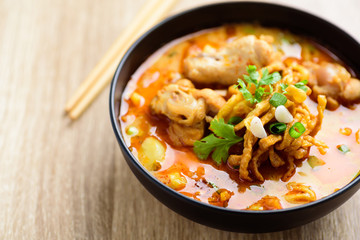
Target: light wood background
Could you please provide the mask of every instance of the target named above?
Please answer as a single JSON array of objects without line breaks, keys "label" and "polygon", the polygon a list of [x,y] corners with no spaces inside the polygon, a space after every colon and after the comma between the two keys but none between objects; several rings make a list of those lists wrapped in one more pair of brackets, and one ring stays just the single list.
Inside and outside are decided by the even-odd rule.
[{"label": "light wood background", "polygon": [[[186,219],[166,208],[147,192],[132,174],[122,157],[111,127],[108,110],[108,87],[78,121],[72,123],[64,116],[63,108],[66,101],[103,54],[133,17],[145,0],[16,0],[0,0],[0,239],[175,239],[315,239],[360,239],[360,191],[344,205],[324,218],[304,226],[283,232],[264,234],[240,234],[221,231],[203,226]],[[283,3],[301,8],[321,16],[335,23],[360,41],[360,0],[327,1],[295,0],[277,0]],[[209,2],[204,0],[180,0],[173,12]]]}]

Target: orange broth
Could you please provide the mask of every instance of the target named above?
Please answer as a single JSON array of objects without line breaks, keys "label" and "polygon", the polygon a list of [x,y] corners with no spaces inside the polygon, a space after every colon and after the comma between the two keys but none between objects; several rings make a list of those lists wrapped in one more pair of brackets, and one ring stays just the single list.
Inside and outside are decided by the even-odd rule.
[{"label": "orange broth", "polygon": [[[176,40],[166,45],[151,56],[137,71],[129,82],[123,94],[120,115],[121,128],[126,142],[132,152],[136,157],[142,143],[146,137],[153,136],[162,142],[166,146],[165,159],[158,170],[153,172],[165,174],[174,170],[179,171],[187,180],[186,186],[178,191],[187,196],[206,203],[218,189],[227,189],[232,195],[226,207],[237,209],[244,209],[267,195],[279,197],[283,209],[297,205],[286,202],[284,196],[288,191],[286,187],[287,182],[280,181],[279,173],[268,172],[266,166],[262,166],[260,170],[266,178],[265,182],[248,183],[240,180],[238,172],[225,164],[218,166],[210,159],[204,161],[197,158],[191,147],[173,147],[167,135],[168,119],[151,115],[149,105],[152,99],[163,86],[181,77],[182,71],[182,61],[188,54],[201,50],[208,46],[216,49],[222,46],[231,38],[252,34],[256,35],[265,34],[273,36],[275,40],[274,47],[282,50],[286,57],[296,58],[301,62],[304,57],[304,52],[308,52],[307,59],[316,62],[326,61],[333,62],[340,62],[334,56],[310,40],[293,35],[288,32],[277,29],[271,29],[249,24],[227,26],[203,31]],[[325,153],[320,153],[316,147],[311,147],[310,156],[314,156],[324,161],[325,165],[311,167],[306,159],[301,162],[297,162],[296,172],[289,182],[295,182],[310,186],[315,193],[317,199],[324,197],[345,186],[358,174],[360,167],[360,146],[357,142],[357,133],[360,128],[360,112],[357,108],[351,109],[341,106],[335,111],[325,110],[321,129],[316,138],[325,142],[329,147]],[[133,137],[126,134],[126,129],[135,123],[141,133]],[[139,105],[135,106],[129,98],[135,91],[143,98]],[[308,98],[306,102],[313,114],[317,114],[316,105],[318,105]],[[351,151],[345,154],[338,150],[337,145],[346,144]],[[352,130],[349,136],[341,134],[340,128],[348,128]],[[288,45],[282,49],[282,44]]]}]

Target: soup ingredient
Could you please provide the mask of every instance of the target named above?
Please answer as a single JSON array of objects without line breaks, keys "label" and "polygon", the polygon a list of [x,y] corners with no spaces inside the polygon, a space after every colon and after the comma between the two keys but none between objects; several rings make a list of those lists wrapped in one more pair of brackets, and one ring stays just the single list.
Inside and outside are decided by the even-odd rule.
[{"label": "soup ingredient", "polygon": [[359,79],[354,78],[350,78],[345,86],[345,88],[343,92],[343,98],[347,101],[352,103],[353,102],[358,102],[360,99],[360,83]]},{"label": "soup ingredient", "polygon": [[295,87],[295,85],[289,85],[286,89],[287,93],[286,94],[289,98],[291,100],[297,103],[301,103],[305,101],[307,97],[307,96],[306,92],[305,92],[299,88]]},{"label": "soup ingredient", "polygon": [[235,116],[233,117],[231,117],[228,122],[228,124],[235,125],[236,125],[242,121],[243,119],[241,117]]},{"label": "soup ingredient", "polygon": [[126,131],[127,134],[133,136],[137,135],[139,132],[139,131],[136,127],[132,126],[130,126]]},{"label": "soup ingredient", "polygon": [[209,53],[199,52],[194,55],[188,56],[184,61],[184,70],[187,77],[197,83],[217,83],[228,86],[236,83],[239,76],[246,73],[246,67],[250,62],[258,67],[262,67],[270,64],[273,59],[273,49],[271,45],[272,37],[265,36],[260,38],[260,39],[253,35],[243,37],[239,38],[227,44],[223,47],[213,53]]},{"label": "soup ingredient", "polygon": [[[251,129],[251,123],[255,117],[259,118],[263,126],[270,122],[276,120],[276,110],[270,103],[270,95],[262,101],[250,107],[250,111],[246,113],[244,120],[233,128],[240,133],[246,127],[242,152],[243,153],[231,154],[227,161],[229,165],[239,169],[239,174],[241,179],[249,182],[257,180],[264,181],[264,178],[259,169],[262,164],[266,162],[270,162],[272,167],[276,168],[281,166],[286,165],[286,172],[281,176],[282,181],[288,181],[295,173],[295,160],[305,159],[309,152],[310,146],[316,145],[322,152],[327,146],[324,142],[316,140],[314,137],[321,126],[324,111],[326,104],[326,98],[322,94],[318,98],[318,116],[312,115],[309,109],[304,105],[302,95],[307,96],[310,92],[306,92],[294,86],[295,82],[291,83],[288,79],[300,78],[296,69],[301,69],[297,62],[289,62],[291,68],[283,73],[282,79],[274,84],[277,93],[282,90],[277,86],[287,81],[288,86],[286,90],[291,89],[288,93],[289,99],[287,104],[291,107],[296,116],[292,116],[289,111],[289,118],[293,117],[289,123],[287,123],[286,129],[282,135],[269,135],[259,139],[257,133]],[[249,103],[244,98],[243,93],[239,92],[233,95],[219,112],[217,118],[220,114],[224,117],[235,115],[239,113],[237,106],[244,102]],[[236,106],[225,113],[222,110],[230,106]],[[287,110],[285,106],[281,105],[277,107],[281,111],[282,108]],[[233,105],[234,98],[241,102]],[[296,97],[293,95],[300,95],[299,100],[295,102]],[[295,124],[290,125],[293,121]]]},{"label": "soup ingredient", "polygon": [[293,121],[293,117],[286,107],[282,105],[281,105],[277,107],[275,111],[275,118],[278,122],[285,123],[289,123]]},{"label": "soup ingredient", "polygon": [[346,153],[350,152],[350,150],[348,146],[344,144],[340,145],[337,146],[338,150],[339,150],[344,153]]},{"label": "soup ingredient", "polygon": [[308,82],[307,80],[303,80],[295,84],[294,85],[294,86],[304,91],[305,92],[306,92],[308,91],[308,87],[307,89],[306,85]]},{"label": "soup ingredient", "polygon": [[317,157],[315,156],[309,156],[308,159],[308,164],[309,164],[311,168],[316,168],[314,167],[325,165],[325,162]]},{"label": "soup ingredient", "polygon": [[285,200],[289,202],[289,203],[298,204],[302,204],[311,202],[316,200],[316,195],[314,191],[310,188],[310,186],[303,185],[302,183],[290,182],[286,186],[289,191],[284,195]]},{"label": "soup ingredient", "polygon": [[166,185],[175,190],[179,190],[183,189],[186,185],[187,181],[185,177],[180,173],[177,171],[171,171],[170,173],[166,174],[156,174],[157,178]]},{"label": "soup ingredient", "polygon": [[[249,65],[246,69],[249,75],[250,76],[244,75],[243,76],[244,80],[249,84],[249,89],[253,83],[254,84],[256,88],[255,90],[254,97],[251,93],[247,88],[247,87],[244,82],[240,79],[238,79],[238,85],[236,86],[240,87],[240,91],[243,95],[244,98],[252,104],[261,102],[264,94],[267,95],[271,93],[272,93],[273,89],[271,85],[274,84],[280,80],[281,78],[280,73],[276,72],[269,74],[268,70],[266,67],[262,72],[262,76],[260,80],[258,82],[259,74],[256,70],[256,66],[252,65]],[[270,92],[266,92],[264,87],[260,87],[263,86],[269,86]]]},{"label": "soup ingredient", "polygon": [[150,171],[154,171],[159,169],[160,167],[160,163],[164,160],[165,156],[165,150],[166,150],[163,144],[158,140],[154,137],[147,137],[143,142],[141,145],[138,155],[139,159],[144,167],[148,170]]},{"label": "soup ingredient", "polygon": [[299,122],[295,122],[297,123],[293,123],[295,124],[290,128],[289,133],[291,137],[296,139],[300,137],[306,130],[305,126],[301,123]]},{"label": "soup ingredient", "polygon": [[153,113],[158,114],[162,114],[166,116],[174,122],[187,126],[192,126],[201,121],[205,118],[205,114],[206,108],[204,99],[197,100],[190,92],[190,87],[184,86],[180,84],[169,84],[160,90],[157,95],[153,99],[150,106]]},{"label": "soup ingredient", "polygon": [[273,196],[266,195],[261,199],[247,208],[249,210],[269,210],[282,209],[282,207],[280,201],[277,197]]},{"label": "soup ingredient", "polygon": [[360,144],[360,129],[355,133],[355,137],[357,144]]},{"label": "soup ingredient", "polygon": [[350,136],[352,132],[351,128],[346,128],[348,127],[344,128],[340,128],[339,132],[344,135],[349,136]]},{"label": "soup ingredient", "polygon": [[225,189],[218,189],[213,193],[211,197],[208,198],[208,202],[213,205],[224,207],[225,207],[228,205],[228,201],[229,201],[232,195],[234,195],[234,193],[229,191]]},{"label": "soup ingredient", "polygon": [[281,91],[282,89],[283,94],[286,94],[287,93],[286,89],[289,85],[285,83],[280,83]]},{"label": "soup ingredient", "polygon": [[234,131],[234,126],[225,123],[223,119],[214,119],[210,124],[210,128],[214,134],[211,134],[200,140],[194,143],[194,151],[200,159],[207,159],[210,153],[212,152],[212,158],[217,164],[221,164],[221,163],[226,161],[228,157],[228,152],[231,146],[243,140],[243,138],[236,135]]},{"label": "soup ingredient", "polygon": [[342,66],[338,64],[334,63],[323,62],[320,64],[309,62],[303,64],[310,70],[311,74],[309,80],[309,84],[312,88],[314,97],[320,94],[323,94],[327,96],[329,103],[328,109],[335,109],[342,103],[346,105],[352,104],[360,101],[360,83],[359,79],[352,78],[350,73]]},{"label": "soup ingredient", "polygon": [[199,140],[203,137],[205,124],[205,118],[207,114],[213,115],[217,113],[219,109],[225,104],[225,100],[217,93],[211,89],[203,89],[201,90],[195,89],[193,84],[188,79],[180,79],[176,83],[167,85],[158,91],[157,95],[152,100],[150,104],[150,108],[153,114],[164,115],[170,119],[169,128],[169,136],[173,144],[177,146],[192,146],[195,141]]},{"label": "soup ingredient", "polygon": [[194,88],[195,89],[191,89],[191,92],[193,96],[197,99],[204,99],[206,104],[207,109],[206,107],[207,114],[211,116],[215,116],[221,108],[226,102],[222,96],[217,92],[211,89],[207,88],[199,90]]},{"label": "soup ingredient", "polygon": [[270,100],[270,104],[274,106],[275,107],[277,107],[281,105],[285,105],[286,101],[287,103],[287,98],[283,94],[276,92],[275,92],[271,98]]},{"label": "soup ingredient", "polygon": [[144,104],[145,101],[143,97],[139,94],[135,92],[130,96],[131,103],[132,102],[135,106],[140,107]]},{"label": "soup ingredient", "polygon": [[284,132],[286,130],[287,126],[285,123],[282,123],[278,122],[276,123],[272,123],[269,127],[270,132],[274,134],[280,134]]},{"label": "soup ingredient", "polygon": [[249,128],[253,135],[258,138],[263,138],[267,137],[267,134],[261,121],[260,118],[256,117],[254,117],[251,122],[250,124],[250,128]]}]

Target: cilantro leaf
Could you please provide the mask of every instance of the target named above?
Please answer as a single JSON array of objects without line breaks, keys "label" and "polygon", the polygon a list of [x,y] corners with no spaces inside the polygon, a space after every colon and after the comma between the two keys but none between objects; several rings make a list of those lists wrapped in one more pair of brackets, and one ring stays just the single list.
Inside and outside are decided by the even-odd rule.
[{"label": "cilantro leaf", "polygon": [[218,165],[227,160],[229,153],[228,153],[231,146],[243,140],[243,138],[236,135],[234,130],[234,126],[225,123],[223,118],[218,120],[214,119],[210,124],[210,128],[214,133],[207,136],[200,140],[194,143],[194,151],[198,158],[203,159],[207,159],[212,151],[212,158]]},{"label": "cilantro leaf", "polygon": [[[259,77],[259,73],[256,71],[257,67],[253,65],[249,65],[246,69],[248,73],[248,75],[243,75],[243,77],[244,81],[239,78],[237,87],[238,87],[240,91],[243,95],[244,99],[248,101],[252,104],[261,102],[264,94],[267,95],[271,94],[273,91],[272,83],[273,84],[277,82],[281,79],[281,75],[277,72],[270,74],[269,73],[268,69],[266,68],[262,70],[262,76],[260,80],[258,81]],[[247,88],[245,82],[249,84],[250,87],[253,83],[254,84],[256,88],[253,96]],[[265,88],[260,86],[264,86],[263,85],[269,86],[269,92],[265,92]]]},{"label": "cilantro leaf", "polygon": [[244,99],[248,101],[252,104],[254,103],[254,99],[252,95],[248,89],[247,88],[246,84],[240,79],[238,79],[238,84],[241,88],[239,90],[243,95]]},{"label": "cilantro leaf", "polygon": [[214,133],[216,135],[223,138],[227,138],[231,139],[234,136],[238,137],[236,136],[234,130],[234,126],[229,124],[227,124],[223,121],[225,120],[221,118],[217,121],[215,118],[210,124],[210,128]]},{"label": "cilantro leaf", "polygon": [[199,141],[196,141],[194,144],[194,151],[196,154],[198,158],[203,159],[203,160],[208,158],[209,154],[213,151],[215,146],[221,144],[221,139],[217,138],[214,134],[210,134]]},{"label": "cilantro leaf", "polygon": [[268,95],[272,93],[273,92],[273,88],[272,85],[269,85],[269,92],[265,92],[266,95]]},{"label": "cilantro leaf", "polygon": [[262,72],[263,74],[261,79],[259,83],[259,85],[269,85],[273,84],[277,82],[281,79],[281,75],[277,72],[270,74],[269,73],[267,68],[265,68]]},{"label": "cilantro leaf", "polygon": [[235,125],[236,125],[242,121],[244,119],[238,116],[233,116],[235,117],[231,117],[228,122],[228,124]]},{"label": "cilantro leaf", "polygon": [[281,82],[280,86],[284,94],[288,93],[287,92],[286,89],[288,86],[288,84],[282,83]]},{"label": "cilantro leaf", "polygon": [[265,89],[261,87],[257,88],[255,91],[255,95],[254,93],[255,97],[255,102],[261,102],[262,100],[262,96],[264,95],[265,91]]},{"label": "cilantro leaf", "polygon": [[295,84],[294,85],[294,86],[306,92],[307,91],[307,87],[305,85],[309,82],[307,80],[303,80]]},{"label": "cilantro leaf", "polygon": [[252,65],[248,65],[246,69],[249,75],[243,75],[245,81],[250,84],[252,83],[255,84],[256,87],[258,87],[258,82],[259,74],[256,70],[256,66]]}]

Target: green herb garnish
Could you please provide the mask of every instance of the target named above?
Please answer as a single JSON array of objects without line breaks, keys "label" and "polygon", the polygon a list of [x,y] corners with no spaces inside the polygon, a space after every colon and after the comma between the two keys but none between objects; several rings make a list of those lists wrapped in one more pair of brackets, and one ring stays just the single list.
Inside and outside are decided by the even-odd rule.
[{"label": "green herb garnish", "polygon": [[319,166],[325,165],[325,162],[324,161],[320,159],[315,156],[309,156],[307,162],[308,160],[308,163],[312,169],[313,168]]},{"label": "green herb garnish", "polygon": [[272,106],[277,107],[281,105],[286,105],[284,104],[288,101],[287,100],[286,96],[280,93],[276,92],[275,92],[269,101],[271,105],[274,105]]},{"label": "green herb garnish", "polygon": [[218,187],[212,182],[208,182],[209,185],[213,188],[218,189]]},{"label": "green herb garnish", "polygon": [[283,92],[283,94],[286,94],[287,93],[286,89],[288,86],[288,84],[282,83],[280,83],[280,86]]},{"label": "green herb garnish", "polygon": [[286,129],[286,127],[287,127],[285,123],[282,123],[278,122],[276,123],[272,123],[269,127],[270,132],[274,134],[279,134],[283,133]]},{"label": "green herb garnish", "polygon": [[229,154],[228,152],[231,146],[243,140],[243,138],[236,135],[234,129],[234,125],[226,124],[223,119],[220,118],[219,120],[215,119],[210,123],[210,128],[214,134],[211,134],[200,140],[194,143],[194,151],[198,158],[203,159],[207,159],[210,153],[212,152],[211,158],[219,165],[222,162],[226,162]]},{"label": "green herb garnish", "polygon": [[235,125],[236,125],[242,121],[243,119],[241,117],[235,116],[233,117],[231,117],[228,122],[228,124]]},{"label": "green herb garnish", "polygon": [[348,146],[344,144],[337,146],[338,150],[339,150],[344,153],[350,152],[350,150]]},{"label": "green herb garnish", "polygon": [[307,80],[303,80],[295,84],[294,85],[294,86],[306,92],[307,92],[307,87],[305,86],[308,82]]},{"label": "green herb garnish", "polygon": [[[262,96],[265,94],[270,94],[274,91],[271,85],[277,82],[281,79],[281,75],[277,72],[275,72],[271,74],[270,75],[267,68],[266,68],[262,70],[262,76],[260,80],[258,81],[259,77],[259,73],[256,71],[257,67],[253,65],[249,65],[247,68],[248,75],[243,75],[244,80],[248,83],[250,87],[253,83],[256,87],[254,95],[254,97],[247,88],[247,87],[244,81],[239,78],[237,87],[238,87],[244,98],[252,104],[257,103],[262,101]],[[265,88],[264,88],[260,86],[265,86],[269,86],[270,90],[270,92],[265,92]]]},{"label": "green herb garnish", "polygon": [[292,138],[296,138],[295,139],[300,137],[306,130],[306,129],[302,123],[298,122],[297,122],[289,129],[289,133]]}]

